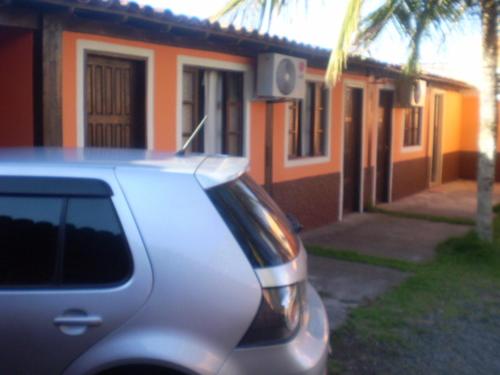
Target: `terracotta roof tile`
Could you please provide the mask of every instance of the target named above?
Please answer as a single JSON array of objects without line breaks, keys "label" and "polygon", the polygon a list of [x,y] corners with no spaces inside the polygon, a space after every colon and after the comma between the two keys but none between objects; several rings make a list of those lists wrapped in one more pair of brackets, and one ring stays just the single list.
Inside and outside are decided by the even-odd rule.
[{"label": "terracotta roof tile", "polygon": [[[225,27],[218,22],[211,23],[207,20],[189,16],[173,14],[170,9],[156,9],[149,5],[141,5],[134,1],[124,0],[26,0],[32,3],[74,7],[83,6],[89,10],[109,12],[119,12],[142,18],[149,21],[169,23],[174,27],[194,30],[208,33],[212,32],[234,38],[244,38],[256,43],[266,44],[285,49],[293,50],[297,53],[323,59],[326,65],[330,53],[329,49],[295,41],[287,38],[242,28],[238,29],[232,25]],[[402,70],[401,66],[382,62],[374,59],[357,56],[350,56],[349,65],[361,65],[371,68],[381,69],[391,74],[400,74]],[[435,82],[447,84],[462,88],[474,88],[463,82],[431,74],[424,74],[422,78]]]}]

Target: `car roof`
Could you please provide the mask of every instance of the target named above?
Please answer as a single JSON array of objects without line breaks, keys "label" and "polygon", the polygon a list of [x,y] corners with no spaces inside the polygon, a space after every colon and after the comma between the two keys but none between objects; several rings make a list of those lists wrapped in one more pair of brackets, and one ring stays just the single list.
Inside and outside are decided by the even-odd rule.
[{"label": "car roof", "polygon": [[158,169],[162,172],[172,173],[195,174],[202,186],[206,188],[231,180],[245,172],[248,167],[248,162],[245,158],[222,155],[212,155],[192,153],[181,155],[174,153],[135,149],[75,148],[64,148],[34,147],[32,148],[0,148],[0,174],[2,165],[33,166],[61,166],[90,167],[109,168],[128,167],[152,169]]}]

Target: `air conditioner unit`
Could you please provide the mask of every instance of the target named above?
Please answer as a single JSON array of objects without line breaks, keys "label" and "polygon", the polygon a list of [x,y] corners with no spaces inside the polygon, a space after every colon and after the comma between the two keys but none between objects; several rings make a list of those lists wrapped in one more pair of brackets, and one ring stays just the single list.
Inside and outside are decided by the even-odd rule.
[{"label": "air conditioner unit", "polygon": [[305,78],[307,63],[305,59],[297,58],[275,53],[266,53],[258,55],[257,76],[257,82],[256,93],[258,97],[274,100],[287,99],[302,99],[305,95]]},{"label": "air conditioner unit", "polygon": [[427,85],[425,80],[404,79],[399,82],[398,87],[398,105],[401,107],[423,107],[425,103],[426,95],[426,87]]}]

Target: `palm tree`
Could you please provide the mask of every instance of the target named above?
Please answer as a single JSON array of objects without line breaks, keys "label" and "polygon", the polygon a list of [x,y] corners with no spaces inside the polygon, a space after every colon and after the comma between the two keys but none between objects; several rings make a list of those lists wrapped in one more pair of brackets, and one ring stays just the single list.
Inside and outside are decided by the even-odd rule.
[{"label": "palm tree", "polygon": [[[478,17],[482,28],[482,58],[483,62],[482,81],[480,88],[480,110],[479,143],[477,178],[477,206],[476,231],[481,239],[491,241],[493,236],[492,225],[492,191],[495,178],[495,167],[498,109],[496,101],[497,80],[498,46],[497,26],[500,7],[499,0],[386,0],[368,15],[361,17],[364,0],[349,0],[339,37],[330,57],[326,74],[326,81],[332,85],[336,82],[347,63],[349,53],[354,45],[366,45],[373,41],[391,24],[395,26],[399,33],[409,41],[409,49],[408,61],[403,72],[412,79],[419,74],[418,65],[422,40],[438,31],[445,36],[448,29],[463,20],[465,16]],[[226,15],[232,15],[233,19],[244,16],[249,8],[258,9],[258,27],[261,28],[266,17],[269,25],[271,17],[292,2],[300,2],[300,0],[230,0],[212,19],[214,20]],[[309,0],[301,0],[306,4]]]}]

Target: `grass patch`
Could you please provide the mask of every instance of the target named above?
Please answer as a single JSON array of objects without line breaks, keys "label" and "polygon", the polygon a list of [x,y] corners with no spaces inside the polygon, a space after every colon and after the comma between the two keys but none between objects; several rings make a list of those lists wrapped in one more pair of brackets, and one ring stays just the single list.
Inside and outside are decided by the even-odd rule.
[{"label": "grass patch", "polygon": [[447,315],[454,316],[468,312],[463,310],[464,300],[475,298],[476,287],[489,284],[500,287],[500,244],[498,240],[494,245],[482,243],[473,231],[463,237],[449,239],[438,246],[436,260],[426,265],[422,265],[415,269],[415,274],[393,290],[382,296],[372,305],[359,308],[354,311],[347,323],[351,328],[355,327],[360,336],[370,340],[386,342],[397,342],[398,330],[402,327],[411,327],[415,323],[423,320],[434,311],[439,311]]},{"label": "grass patch", "polygon": [[[401,211],[394,211],[372,206],[366,209],[368,212],[385,214],[386,215],[403,218],[412,219],[423,220],[433,222],[437,222],[461,225],[473,226],[476,223],[473,219],[465,217],[453,217],[436,215],[421,213]],[[500,211],[500,207],[498,207],[499,213]]]},{"label": "grass patch", "polygon": [[[489,293],[497,293],[500,288],[500,220],[498,216],[494,222],[495,239],[493,243],[483,243],[473,231],[459,238],[452,238],[440,244],[437,249],[437,255],[434,261],[414,267],[414,274],[405,281],[370,304],[356,308],[351,313],[345,325],[332,334],[333,358],[336,367],[348,367],[354,363],[352,358],[370,357],[370,351],[376,351],[382,348],[388,353],[399,353],[413,343],[408,338],[415,338],[436,328],[435,319],[467,319],[478,306],[486,311]],[[359,353],[346,356],[342,354],[347,348],[362,348]],[[500,313],[497,300],[496,310],[492,314]],[[377,355],[372,355],[375,364],[377,360]]]},{"label": "grass patch", "polygon": [[415,272],[421,265],[408,261],[390,258],[380,257],[362,254],[352,250],[341,250],[328,247],[329,248],[316,245],[308,245],[306,246],[308,253],[313,255],[333,258],[339,260],[362,263],[396,269],[405,272]]},{"label": "grass patch", "polygon": [[328,374],[331,375],[339,375],[343,373],[344,371],[342,364],[335,360],[330,360],[328,363]]}]

